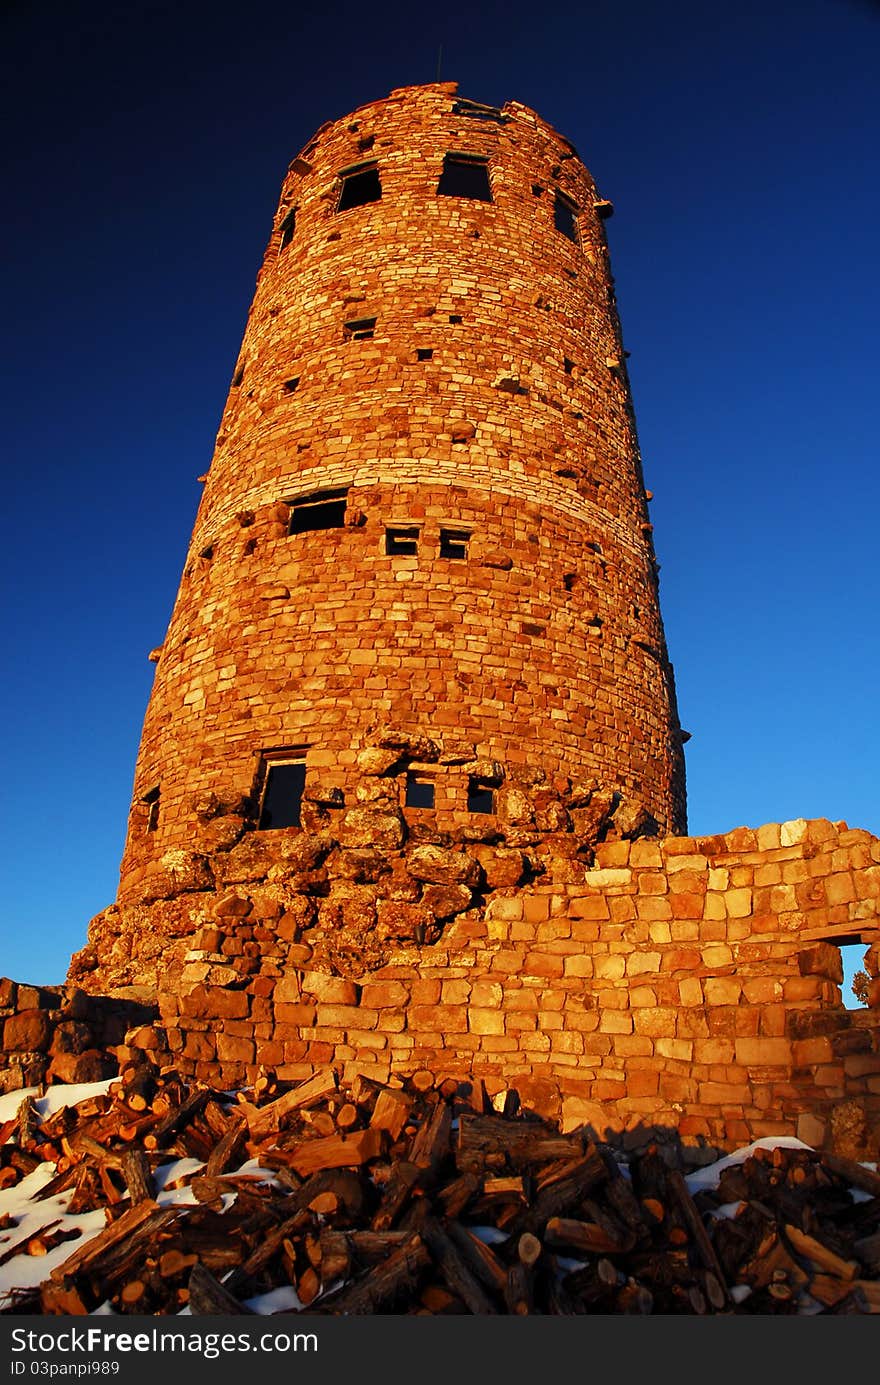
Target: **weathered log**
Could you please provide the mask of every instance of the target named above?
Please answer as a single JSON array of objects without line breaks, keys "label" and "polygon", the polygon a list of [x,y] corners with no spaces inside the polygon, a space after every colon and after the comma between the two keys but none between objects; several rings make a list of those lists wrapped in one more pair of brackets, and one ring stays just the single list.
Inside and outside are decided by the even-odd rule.
[{"label": "weathered log", "polygon": [[211,1152],[206,1162],[205,1172],[208,1177],[215,1177],[223,1173],[228,1169],[244,1142],[248,1129],[246,1121],[237,1113],[227,1124],[225,1131]]},{"label": "weathered log", "polygon": [[456,1222],[451,1222],[448,1227],[448,1235],[475,1276],[487,1289],[504,1297],[507,1285],[507,1270],[494,1253],[491,1248],[465,1227]]},{"label": "weathered log", "polygon": [[487,1156],[494,1154],[503,1154],[511,1168],[517,1169],[548,1162],[555,1159],[571,1159],[581,1154],[583,1149],[583,1137],[575,1135],[550,1135],[542,1124],[510,1121],[497,1116],[479,1116],[462,1113],[459,1123],[459,1133],[455,1155],[457,1167],[463,1171],[480,1171],[485,1167]]},{"label": "weathered log", "polygon": [[241,1104],[252,1137],[279,1130],[283,1121],[291,1112],[304,1109],[335,1091],[337,1087],[337,1077],[334,1069],[329,1069],[315,1075],[267,1105],[258,1108],[245,1102]]},{"label": "weathered log", "polygon": [[676,1170],[668,1170],[666,1183],[669,1192],[678,1204],[693,1238],[704,1268],[712,1272],[727,1298],[727,1289],[723,1270],[708,1235],[700,1213],[696,1207],[681,1173]]},{"label": "weathered log", "polygon": [[382,1262],[370,1270],[355,1283],[345,1288],[332,1298],[332,1312],[342,1315],[359,1315],[377,1313],[387,1305],[394,1303],[404,1293],[413,1291],[431,1263],[429,1251],[418,1234],[414,1233]]},{"label": "weathered log", "polygon": [[133,1205],[153,1199],[154,1193],[152,1177],[149,1160],[141,1148],[134,1147],[126,1151],[121,1158],[121,1170]]},{"label": "weathered log", "polygon": [[860,1163],[828,1152],[821,1152],[821,1162],[825,1167],[851,1185],[880,1199],[880,1173],[868,1169]]},{"label": "weathered log", "polygon": [[534,1304],[533,1274],[530,1266],[518,1261],[509,1267],[505,1292],[505,1301],[509,1314],[523,1316],[531,1314]]},{"label": "weathered log", "polygon": [[372,1229],[376,1231],[387,1231],[393,1226],[422,1176],[423,1171],[407,1161],[399,1161],[393,1166],[391,1176],[384,1188],[380,1205],[372,1220]]},{"label": "weathered log", "polygon": [[805,1233],[788,1222],[784,1227],[785,1237],[795,1253],[805,1258],[820,1269],[832,1274],[843,1280],[853,1280],[861,1269],[857,1260],[845,1260],[820,1242],[814,1237]]},{"label": "weathered log", "polygon": [[539,1192],[534,1202],[515,1223],[516,1229],[533,1231],[540,1235],[549,1219],[563,1214],[583,1200],[591,1190],[607,1180],[607,1170],[595,1146],[589,1145],[583,1158],[571,1163],[566,1171]]},{"label": "weathered log", "polygon": [[494,1315],[496,1310],[452,1241],[438,1221],[431,1216],[426,1199],[421,1199],[421,1214],[417,1221],[416,1227],[444,1281],[452,1293],[457,1296],[473,1315]]},{"label": "weathered log", "polygon": [[144,1138],[144,1146],[150,1150],[162,1149],[169,1143],[172,1137],[197,1115],[211,1095],[210,1088],[197,1088],[188,1095],[180,1106],[172,1109],[165,1117],[160,1120]]},{"label": "weathered log", "polygon": [[384,1088],[377,1094],[369,1125],[387,1131],[392,1143],[398,1139],[412,1108],[412,1098],[404,1092]]},{"label": "weathered log", "polygon": [[384,1132],[373,1127],[343,1135],[338,1133],[304,1143],[297,1147],[290,1164],[299,1175],[306,1176],[317,1171],[333,1168],[358,1166],[378,1157],[382,1153]]},{"label": "weathered log", "polygon": [[482,1187],[482,1181],[479,1176],[473,1173],[467,1173],[461,1175],[443,1188],[438,1190],[435,1196],[435,1201],[440,1204],[446,1217],[450,1219],[455,1219],[479,1193]]},{"label": "weathered log", "polygon": [[77,1249],[61,1264],[51,1271],[51,1277],[56,1283],[73,1276],[88,1265],[97,1260],[107,1251],[123,1241],[153,1219],[159,1211],[158,1204],[151,1199],[130,1208],[98,1235]]},{"label": "weathered log", "polygon": [[445,1102],[439,1102],[428,1121],[419,1127],[411,1143],[408,1157],[409,1162],[433,1177],[449,1153],[452,1121],[451,1107]]},{"label": "weathered log", "polygon": [[193,1315],[252,1315],[252,1310],[244,1305],[199,1262],[192,1266],[188,1282],[188,1300],[190,1311]]}]

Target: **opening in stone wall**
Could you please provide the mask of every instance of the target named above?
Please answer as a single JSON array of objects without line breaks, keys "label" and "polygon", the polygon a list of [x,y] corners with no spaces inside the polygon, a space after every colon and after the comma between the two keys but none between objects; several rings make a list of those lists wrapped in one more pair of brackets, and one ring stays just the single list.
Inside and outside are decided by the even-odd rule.
[{"label": "opening in stone wall", "polygon": [[492,198],[487,159],[480,156],[447,153],[444,157],[443,167],[437,188],[438,195],[453,196],[491,202]]},{"label": "opening in stone wall", "polygon": [[300,382],[300,377],[292,377],[285,381],[283,387],[284,391],[289,394],[295,392]]},{"label": "opening in stone wall", "polygon": [[413,808],[433,809],[435,802],[435,786],[433,780],[411,772],[407,774],[405,792],[405,806]]},{"label": "opening in stone wall", "polygon": [[292,826],[300,827],[300,812],[306,777],[305,752],[301,750],[266,752],[263,762],[264,775],[258,823],[259,830],[275,829]]},{"label": "opening in stone wall", "polygon": [[339,175],[342,184],[336,212],[342,212],[380,199],[382,192],[378,164],[371,163],[341,171]]},{"label": "opening in stone wall", "polygon": [[416,357],[418,361],[424,361],[431,360],[433,356],[433,348],[417,348],[416,353]]},{"label": "opening in stone wall", "polygon": [[574,243],[579,241],[577,226],[577,206],[557,190],[554,197],[554,227]]},{"label": "opening in stone wall", "polygon": [[142,796],[141,801],[147,807],[146,826],[146,832],[155,832],[159,825],[160,801],[160,786],[157,785]]},{"label": "opening in stone wall", "polygon": [[867,945],[863,940],[843,941],[839,946],[843,971],[843,981],[841,989],[842,999],[845,1008],[850,1010],[867,1008],[867,985],[870,979],[864,967]]},{"label": "opening in stone wall", "polygon": [[467,804],[467,810],[473,813],[490,814],[494,812],[494,792],[492,787],[484,781],[477,778],[470,778],[468,783]]},{"label": "opening in stone wall", "polygon": [[508,122],[508,117],[497,107],[485,105],[464,99],[457,99],[452,105],[452,113],[470,118],[504,124]]},{"label": "opening in stone wall", "polygon": [[373,317],[354,320],[344,323],[344,340],[367,340],[373,338],[377,319]]},{"label": "opening in stone wall", "polygon": [[291,501],[291,511],[288,531],[290,535],[344,526],[348,491],[346,487],[316,493]]},{"label": "opening in stone wall", "polygon": [[280,225],[280,230],[279,253],[285,250],[292,241],[295,233],[296,209],[294,208],[289,211],[283,219]]},{"label": "opening in stone wall", "polygon": [[467,547],[470,536],[469,531],[440,528],[440,544],[439,551],[442,558],[457,560],[463,560],[467,558]]},{"label": "opening in stone wall", "polygon": [[415,526],[397,526],[385,528],[385,551],[387,555],[399,555],[413,556],[417,555],[418,549],[419,528]]}]

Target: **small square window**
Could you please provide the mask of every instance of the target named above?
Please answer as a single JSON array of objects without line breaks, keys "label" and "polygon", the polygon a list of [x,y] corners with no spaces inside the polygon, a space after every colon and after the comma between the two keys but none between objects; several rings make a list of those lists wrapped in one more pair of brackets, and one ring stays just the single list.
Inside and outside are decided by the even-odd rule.
[{"label": "small square window", "polygon": [[467,547],[470,536],[468,531],[440,528],[440,556],[447,559],[462,560],[467,558]]},{"label": "small square window", "polygon": [[430,809],[434,808],[435,796],[435,787],[432,780],[411,773],[407,775],[405,795],[405,806],[415,808]]},{"label": "small square window", "polygon": [[419,528],[414,526],[400,526],[386,528],[385,535],[385,551],[387,555],[402,555],[413,556],[417,555],[418,548]]},{"label": "small square window", "polygon": [[365,340],[373,338],[377,318],[373,317],[349,321],[344,324],[344,340]]},{"label": "small square window", "polygon": [[467,810],[472,813],[489,814],[494,813],[494,793],[491,786],[478,779],[469,779],[467,799]]},{"label": "small square window", "polygon": [[292,241],[295,233],[296,209],[294,208],[287,213],[280,225],[280,232],[279,253],[285,250]]},{"label": "small square window", "polygon": [[554,224],[557,230],[563,234],[573,242],[577,244],[579,240],[577,225],[577,206],[557,190],[554,199]]},{"label": "small square window", "polygon": [[444,156],[444,162],[437,189],[437,194],[491,202],[492,196],[488,168],[488,161],[483,157],[449,153]]},{"label": "small square window", "polygon": [[425,361],[433,359],[433,349],[429,348],[417,348],[416,353],[417,361]]},{"label": "small square window", "polygon": [[342,184],[336,212],[341,212],[379,200],[382,192],[378,164],[368,164],[340,173]]},{"label": "small square window", "polygon": [[279,761],[267,760],[258,827],[260,831],[300,825],[300,815],[306,775],[305,757]]},{"label": "small square window", "polygon": [[344,526],[347,503],[347,488],[317,493],[292,501],[288,533],[291,535],[318,530],[330,529]]}]

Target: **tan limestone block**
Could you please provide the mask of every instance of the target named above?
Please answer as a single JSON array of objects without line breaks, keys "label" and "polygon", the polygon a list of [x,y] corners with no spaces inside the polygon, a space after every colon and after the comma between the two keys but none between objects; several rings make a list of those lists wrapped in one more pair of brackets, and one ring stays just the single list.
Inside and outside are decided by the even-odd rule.
[{"label": "tan limestone block", "polygon": [[701,981],[695,977],[688,977],[679,981],[679,995],[681,1004],[688,1007],[702,1005],[704,1000]]},{"label": "tan limestone block", "polygon": [[740,1038],[735,1041],[735,1054],[736,1062],[748,1070],[765,1066],[775,1066],[790,1067],[792,1060],[792,1044],[783,1038],[760,1038],[756,1039]]}]

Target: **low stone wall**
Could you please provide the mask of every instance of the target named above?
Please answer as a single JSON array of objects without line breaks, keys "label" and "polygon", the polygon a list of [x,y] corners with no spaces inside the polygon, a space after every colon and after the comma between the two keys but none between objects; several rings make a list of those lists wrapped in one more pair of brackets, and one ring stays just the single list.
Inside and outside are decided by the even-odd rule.
[{"label": "low stone wall", "polygon": [[113,1048],[123,1044],[127,1030],[156,1016],[156,1007],[142,1000],[91,996],[72,986],[35,986],[0,977],[0,1091],[4,1092],[53,1082],[90,1082],[114,1075],[117,1069]]},{"label": "low stone wall", "polygon": [[[241,884],[215,898],[212,922],[195,936],[182,966],[159,996],[164,1032],[146,1026],[127,1041],[147,1051],[167,1042],[176,1065],[194,1077],[234,1086],[270,1068],[283,1080],[296,1080],[329,1063],[381,1079],[429,1067],[437,1076],[480,1076],[490,1093],[515,1085],[527,1103],[571,1127],[588,1123],[599,1136],[636,1142],[668,1132],[684,1141],[724,1148],[762,1135],[795,1134],[816,1145],[829,1140],[833,1115],[846,1103],[866,1151],[876,1153],[880,1124],[880,961],[877,900],[880,893],[880,840],[843,824],[799,820],[705,838],[678,837],[608,842],[596,848],[594,865],[573,882],[565,859],[538,884],[496,890],[484,909],[460,913],[432,946],[405,944],[373,972],[340,976],[314,963],[308,916]],[[840,941],[863,941],[870,980],[868,1010],[847,1012],[842,1003]]]}]

